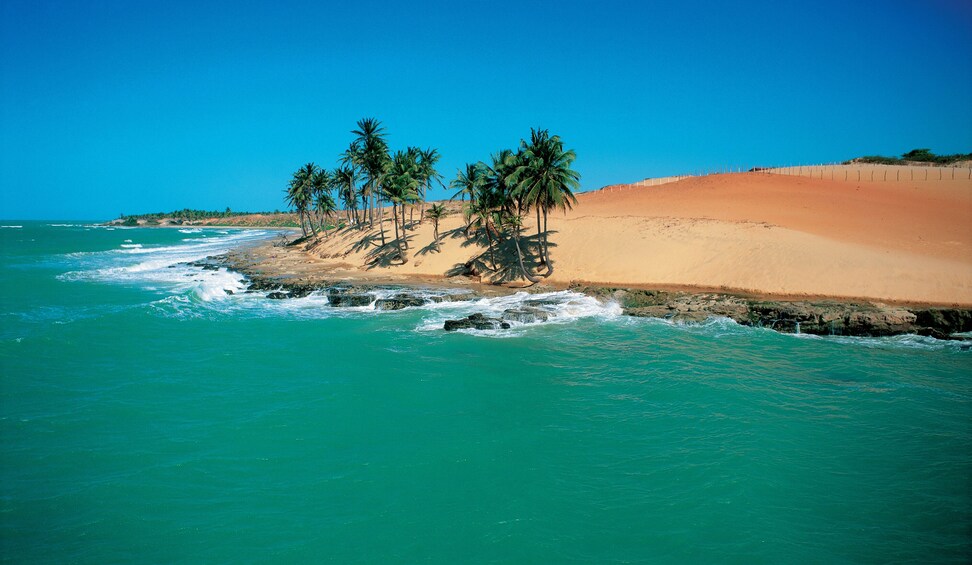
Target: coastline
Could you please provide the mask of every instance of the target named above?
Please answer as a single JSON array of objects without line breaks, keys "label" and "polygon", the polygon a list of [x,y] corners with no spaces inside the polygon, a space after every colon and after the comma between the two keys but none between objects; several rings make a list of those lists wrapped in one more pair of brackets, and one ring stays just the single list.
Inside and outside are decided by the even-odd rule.
[{"label": "coastline", "polygon": [[218,265],[240,273],[249,278],[251,291],[270,291],[270,297],[280,299],[303,297],[312,292],[325,292],[356,296],[378,289],[400,289],[400,304],[391,305],[392,309],[411,306],[407,298],[417,292],[431,290],[464,292],[468,298],[510,295],[519,292],[534,294],[567,290],[577,292],[605,302],[613,301],[619,305],[623,315],[664,319],[679,323],[700,323],[714,317],[725,317],[745,326],[763,327],[784,333],[873,337],[914,334],[941,339],[967,339],[953,334],[972,332],[972,308],[955,305],[911,302],[896,303],[855,298],[816,296],[782,296],[769,294],[684,286],[677,288],[646,285],[618,285],[603,283],[538,284],[527,287],[485,284],[468,276],[432,276],[364,272],[348,264],[327,263],[297,246],[262,242],[210,258]]},{"label": "coastline", "polygon": [[[378,213],[386,219],[367,226],[346,225],[352,217],[334,219],[341,226],[303,238],[297,229],[265,225],[282,219],[265,215],[240,216],[227,226],[219,218],[163,227],[199,229],[220,227],[281,230],[279,238],[225,254],[220,260],[266,289],[279,286],[278,298],[342,286],[361,289],[382,287],[460,289],[486,296],[571,290],[620,305],[626,314],[692,322],[723,315],[743,324],[804,333],[867,335],[919,334],[945,338],[972,330],[972,234],[967,226],[972,214],[972,178],[891,182],[816,178],[764,173],[737,173],[684,178],[656,186],[617,185],[579,195],[572,209],[550,214],[549,221],[526,213],[515,236],[505,229],[471,227],[459,202],[447,202],[436,224],[413,217],[418,208],[400,214]],[[389,227],[390,216],[402,219]]]}]

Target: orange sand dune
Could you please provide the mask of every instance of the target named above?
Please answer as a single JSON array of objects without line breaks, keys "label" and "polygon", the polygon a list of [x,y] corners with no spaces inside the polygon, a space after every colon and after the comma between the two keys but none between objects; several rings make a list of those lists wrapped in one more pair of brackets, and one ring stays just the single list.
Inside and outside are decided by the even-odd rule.
[{"label": "orange sand dune", "polygon": [[594,192],[580,195],[581,204],[570,217],[625,215],[656,217],[701,218],[736,222],[765,222],[780,227],[818,235],[832,239],[967,261],[972,259],[972,181],[859,182],[751,173],[696,177],[657,187],[635,187],[609,192]]},{"label": "orange sand dune", "polygon": [[[736,289],[766,294],[860,297],[878,300],[972,305],[972,181],[848,182],[755,173],[742,173],[690,178],[654,187],[622,187],[580,195],[578,205],[569,214],[553,213],[549,220],[551,256],[556,271],[547,281],[564,285],[573,281],[632,286],[689,286]],[[383,276],[447,276],[486,250],[480,245],[468,242],[461,234],[462,218],[454,214],[441,221],[440,232],[444,233],[441,253],[429,252],[433,229],[428,221],[408,233],[412,248],[406,265],[388,265],[374,245],[361,245],[363,231],[346,229],[313,249],[315,267]],[[532,217],[527,217],[526,234],[536,233]]]}]

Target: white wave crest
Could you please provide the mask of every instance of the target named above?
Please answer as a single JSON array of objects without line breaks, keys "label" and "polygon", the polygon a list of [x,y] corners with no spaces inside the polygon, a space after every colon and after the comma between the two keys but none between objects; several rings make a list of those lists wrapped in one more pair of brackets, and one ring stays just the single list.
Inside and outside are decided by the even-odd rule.
[{"label": "white wave crest", "polygon": [[[422,307],[430,311],[430,315],[424,318],[416,330],[421,331],[442,331],[445,320],[462,318],[475,313],[480,313],[488,317],[503,319],[504,313],[508,310],[536,309],[547,314],[548,318],[543,324],[565,324],[584,318],[613,319],[622,315],[622,308],[614,301],[604,302],[583,294],[571,291],[531,294],[522,291],[511,295],[493,297],[485,297],[469,301],[433,303]],[[499,337],[517,334],[516,330],[542,324],[538,322],[526,323],[513,320],[507,320],[511,327],[509,330],[480,330],[467,332],[476,335]]]},{"label": "white wave crest", "polygon": [[62,280],[72,281],[83,280],[133,284],[149,289],[162,289],[166,292],[190,297],[199,302],[207,302],[244,291],[241,275],[222,268],[216,270],[206,269],[190,264],[211,256],[223,253],[241,244],[266,238],[272,233],[264,230],[244,230],[194,243],[153,247],[140,244],[122,244],[120,249],[86,255],[69,254],[74,258],[93,267],[65,273],[58,277]]}]

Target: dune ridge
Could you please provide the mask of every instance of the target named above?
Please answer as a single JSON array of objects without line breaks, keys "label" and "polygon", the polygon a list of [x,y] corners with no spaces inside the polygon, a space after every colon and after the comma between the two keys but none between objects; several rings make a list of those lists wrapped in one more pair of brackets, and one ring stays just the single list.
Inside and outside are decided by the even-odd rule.
[{"label": "dune ridge", "polygon": [[[577,283],[641,287],[690,287],[743,291],[756,294],[814,296],[935,304],[972,305],[972,182],[966,179],[921,181],[848,181],[759,173],[733,173],[687,178],[655,186],[616,185],[608,189],[581,194],[572,212],[550,214],[549,223],[553,275],[544,281],[557,287]],[[452,212],[440,222],[441,253],[432,249],[432,222],[414,223],[408,234],[408,262],[401,266],[393,259],[391,246],[380,248],[378,230],[344,228],[298,249],[299,261],[289,257],[289,268],[363,278],[389,278],[471,276],[477,281],[517,285],[514,270],[491,274],[485,243],[466,239],[457,205],[451,205]],[[524,236],[537,233],[533,218],[524,221]],[[386,237],[393,238],[391,224],[386,221]]]}]

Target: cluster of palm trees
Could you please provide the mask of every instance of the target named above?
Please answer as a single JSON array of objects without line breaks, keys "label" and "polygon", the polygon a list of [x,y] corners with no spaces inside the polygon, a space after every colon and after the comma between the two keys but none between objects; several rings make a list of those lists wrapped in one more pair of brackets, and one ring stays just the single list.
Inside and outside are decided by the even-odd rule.
[{"label": "cluster of palm trees", "polygon": [[[580,175],[571,168],[575,158],[575,151],[565,149],[561,139],[543,129],[532,129],[529,141],[522,139],[516,151],[506,149],[492,156],[491,163],[479,162],[467,165],[450,184],[462,202],[466,237],[484,234],[492,270],[497,270],[496,250],[511,242],[516,252],[517,264],[524,277],[534,283],[554,273],[549,254],[547,219],[550,210],[568,210],[577,202],[573,192],[578,189]],[[433,204],[426,212],[424,199],[435,182],[441,184],[441,176],[435,168],[440,158],[437,150],[411,147],[391,153],[382,124],[372,117],[357,121],[357,128],[351,132],[355,137],[339,158],[339,166],[330,172],[309,162],[295,172],[286,190],[286,200],[296,211],[305,236],[327,230],[327,221],[339,211],[331,192],[338,194],[348,225],[374,227],[376,215],[380,228],[381,248],[386,245],[384,206],[391,205],[398,260],[404,265],[408,246],[407,229],[414,221],[414,210],[421,204],[419,222],[426,216],[434,222],[433,250],[439,251],[439,220],[447,211],[441,204]],[[521,242],[524,219],[530,213],[536,214],[537,238],[532,250]],[[539,273],[527,268],[524,259],[527,252],[536,252]]]},{"label": "cluster of palm trees", "polygon": [[[306,238],[309,229],[313,233],[324,229],[326,218],[337,211],[337,205],[330,193],[334,183],[334,177],[327,171],[317,166],[313,163],[307,163],[295,172],[289,184],[286,197],[287,203],[297,209],[300,226]],[[314,222],[315,218],[317,222],[316,227]]]},{"label": "cluster of palm trees", "polygon": [[380,227],[382,247],[386,246],[384,206],[391,202],[399,259],[404,263],[407,246],[405,209],[410,207],[410,216],[413,221],[415,207],[421,202],[420,222],[425,211],[424,207],[425,197],[429,189],[442,178],[435,167],[440,157],[437,150],[412,147],[391,154],[384,129],[379,121],[370,117],[357,121],[357,128],[351,132],[355,137],[347,149],[339,156],[339,166],[331,172],[321,169],[311,162],[296,171],[286,190],[286,202],[297,210],[304,236],[324,230],[327,217],[337,212],[337,204],[331,196],[333,190],[341,200],[348,224],[373,227],[377,215]]},{"label": "cluster of palm trees", "polygon": [[[494,248],[512,240],[516,253],[519,268],[525,278],[535,283],[553,273],[553,266],[549,258],[547,215],[553,209],[568,210],[577,202],[573,192],[578,189],[580,174],[571,168],[576,157],[573,150],[566,150],[561,139],[542,129],[532,129],[529,141],[523,140],[516,152],[506,149],[492,156],[490,164],[479,162],[466,165],[449,185],[458,192],[452,197],[469,202],[464,205],[467,237],[476,232],[485,233],[491,266],[494,271],[498,268]],[[524,217],[531,212],[536,213],[538,268],[546,270],[538,276],[524,265],[525,246],[521,244]]]}]

